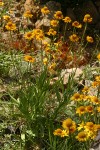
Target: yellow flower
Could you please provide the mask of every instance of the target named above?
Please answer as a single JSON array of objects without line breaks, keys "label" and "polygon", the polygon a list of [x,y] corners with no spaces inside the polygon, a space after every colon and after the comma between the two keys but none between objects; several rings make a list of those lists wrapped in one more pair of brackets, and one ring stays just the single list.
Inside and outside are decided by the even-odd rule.
[{"label": "yellow flower", "polygon": [[65,129],[70,128],[68,127],[72,126],[73,122],[71,118],[69,118],[65,120],[62,122],[62,127]]},{"label": "yellow flower", "polygon": [[27,11],[22,15],[27,18],[32,18],[33,15],[32,15],[30,11]]},{"label": "yellow flower", "polygon": [[27,55],[25,57],[24,55],[24,60],[28,62],[33,63],[35,62],[35,58],[31,57],[33,56]]},{"label": "yellow flower", "polygon": [[52,133],[55,135],[59,136],[64,137],[69,135],[69,131],[67,130],[62,130],[59,128],[57,129]]},{"label": "yellow flower", "polygon": [[87,122],[84,127],[85,131],[88,132],[90,131],[93,132],[95,131],[95,127],[94,129],[95,125],[93,122]]},{"label": "yellow flower", "polygon": [[78,21],[74,21],[72,24],[72,26],[78,28],[82,28],[82,23],[81,25]]},{"label": "yellow flower", "polygon": [[92,113],[93,111],[93,106],[88,105],[87,107],[86,105],[86,112]]},{"label": "yellow flower", "polygon": [[100,114],[100,107],[97,107],[97,110]]},{"label": "yellow flower", "polygon": [[35,29],[31,32],[33,32],[34,36],[42,34],[44,34],[42,30],[40,29]]},{"label": "yellow flower", "polygon": [[48,62],[48,59],[46,58],[43,59],[43,63],[45,66]]},{"label": "yellow flower", "polygon": [[6,15],[4,15],[3,18],[4,20],[8,21],[12,18],[10,16]]},{"label": "yellow flower", "polygon": [[99,82],[95,81],[93,82],[92,83],[92,87],[94,87],[94,88],[98,86],[99,84]]},{"label": "yellow flower", "polygon": [[85,113],[86,113],[86,111],[85,106],[81,106],[76,109],[76,113],[80,114],[78,115],[80,116]]},{"label": "yellow flower", "polygon": [[50,22],[51,26],[56,27],[57,27],[59,22],[56,20],[51,20]]},{"label": "yellow flower", "polygon": [[83,22],[88,22],[88,23],[92,22],[93,19],[92,18],[90,15],[91,14],[86,14],[84,17]]},{"label": "yellow flower", "polygon": [[73,100],[77,101],[81,100],[80,95],[79,93],[75,93],[71,98],[71,100]]},{"label": "yellow flower", "polygon": [[100,100],[95,96],[91,96],[91,101],[95,104],[100,104]]},{"label": "yellow flower", "polygon": [[62,127],[67,130],[69,130],[69,133],[71,133],[75,132],[76,128],[76,123],[70,118],[67,119],[62,122]]},{"label": "yellow flower", "polygon": [[79,124],[78,123],[79,127],[77,127],[78,131],[84,128],[85,124],[84,122],[83,122]]},{"label": "yellow flower", "polygon": [[53,36],[57,34],[57,32],[53,29],[52,28],[48,30],[50,31],[47,32],[47,35],[52,35]]},{"label": "yellow flower", "polygon": [[4,4],[1,0],[0,5],[1,6],[5,5]]},{"label": "yellow flower", "polygon": [[97,56],[97,58],[100,62],[100,52]]},{"label": "yellow flower", "polygon": [[85,86],[84,87],[82,90],[83,94],[84,93],[89,91],[89,87]]},{"label": "yellow flower", "polygon": [[32,40],[33,38],[34,37],[32,32],[30,30],[29,32],[25,33],[24,38],[28,40]]},{"label": "yellow flower", "polygon": [[75,34],[71,34],[73,35],[69,36],[70,41],[74,42],[78,42],[79,41],[79,37]]},{"label": "yellow flower", "polygon": [[97,82],[100,82],[100,76],[96,76],[95,79]]},{"label": "yellow flower", "polygon": [[36,36],[37,41],[38,40],[41,40],[41,42],[44,38],[44,34],[40,34]]},{"label": "yellow flower", "polygon": [[82,131],[81,133],[80,131],[76,137],[77,140],[81,142],[83,142],[87,140],[88,139],[87,136],[86,132]]},{"label": "yellow flower", "polygon": [[63,20],[65,23],[70,23],[72,21],[71,18],[66,16]]},{"label": "yellow flower", "polygon": [[86,38],[87,42],[92,43],[94,42],[92,37],[91,36],[87,36]]},{"label": "yellow flower", "polygon": [[44,6],[41,10],[41,13],[45,14],[45,15],[50,13],[49,9],[47,9],[49,8],[45,6],[45,8]]},{"label": "yellow flower", "polygon": [[16,25],[14,23],[10,22],[8,22],[5,27],[7,30],[12,30],[10,31],[16,30]]},{"label": "yellow flower", "polygon": [[95,132],[99,131],[100,129],[100,124],[95,124],[94,127]]},{"label": "yellow flower", "polygon": [[55,18],[59,20],[62,19],[63,19],[63,15],[61,11],[56,11],[54,15]]}]

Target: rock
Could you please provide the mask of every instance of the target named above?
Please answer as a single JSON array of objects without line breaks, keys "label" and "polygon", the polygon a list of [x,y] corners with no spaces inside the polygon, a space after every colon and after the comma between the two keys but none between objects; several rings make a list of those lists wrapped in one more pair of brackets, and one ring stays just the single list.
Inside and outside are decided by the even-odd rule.
[{"label": "rock", "polygon": [[85,14],[90,14],[92,16],[93,20],[92,24],[93,22],[93,24],[97,23],[100,17],[100,15],[97,10],[95,6],[92,1],[93,0],[89,0],[89,1],[84,2],[82,6],[78,5],[80,6],[75,7],[74,12],[78,20],[80,17],[81,22],[82,21]]},{"label": "rock", "polygon": [[62,70],[61,75],[63,78],[63,82],[64,84],[68,83],[69,77],[72,76],[74,80],[78,80],[81,75],[82,77],[83,73],[82,69],[78,68],[73,68],[71,69],[66,69]]},{"label": "rock", "polygon": [[72,8],[67,8],[66,15],[67,16],[69,16],[74,22],[76,19],[76,17],[74,13]]},{"label": "rock", "polygon": [[36,24],[35,22],[35,27],[37,28],[41,28],[42,26],[49,27],[50,27],[50,19],[49,19],[45,17],[46,18],[44,18],[41,20],[37,20]]},{"label": "rock", "polygon": [[24,7],[25,11],[32,11],[32,6],[33,8],[34,4],[33,0],[26,0],[25,5],[24,3]]},{"label": "rock", "polygon": [[98,134],[94,140],[94,141],[90,149],[91,150],[100,150],[100,132],[99,130]]}]

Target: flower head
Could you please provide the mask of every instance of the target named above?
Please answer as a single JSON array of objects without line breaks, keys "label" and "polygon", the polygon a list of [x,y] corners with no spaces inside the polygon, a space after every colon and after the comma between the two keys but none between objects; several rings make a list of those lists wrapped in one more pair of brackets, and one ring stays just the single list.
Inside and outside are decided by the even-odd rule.
[{"label": "flower head", "polygon": [[48,35],[52,35],[52,36],[56,35],[57,32],[53,29],[51,27],[47,33]]},{"label": "flower head", "polygon": [[65,129],[69,130],[69,133],[71,133],[75,132],[76,128],[76,123],[70,118],[67,119],[62,122],[62,127]]},{"label": "flower head", "polygon": [[65,23],[70,23],[72,21],[71,18],[66,16],[63,20]]},{"label": "flower head", "polygon": [[61,11],[56,11],[54,15],[54,19],[55,18],[59,20],[63,19],[63,15]]},{"label": "flower head", "polygon": [[57,21],[59,20],[51,20],[50,24],[52,25],[50,26],[57,27],[59,22]]},{"label": "flower head", "polygon": [[72,24],[72,26],[78,28],[82,28],[82,23],[81,25],[78,21],[74,21]]},{"label": "flower head", "polygon": [[97,56],[97,58],[100,62],[100,52]]},{"label": "flower head", "polygon": [[4,4],[1,0],[0,2],[0,6],[3,6]]},{"label": "flower head", "polygon": [[84,87],[82,90],[83,94],[84,93],[89,91],[89,87],[85,86]]},{"label": "flower head", "polygon": [[78,124],[80,126],[77,127],[78,131],[84,128],[85,124],[83,121],[82,123]]},{"label": "flower head", "polygon": [[86,112],[91,113],[93,113],[93,106],[88,105],[87,107],[86,105]]},{"label": "flower head", "polygon": [[100,99],[99,101],[98,97],[94,96],[91,96],[90,98],[93,103],[96,104],[100,104]]},{"label": "flower head", "polygon": [[87,42],[92,43],[94,42],[92,37],[91,36],[87,36],[86,38]]},{"label": "flower head", "polygon": [[97,110],[100,114],[100,105],[98,108],[97,106]]},{"label": "flower head", "polygon": [[49,7],[44,6],[41,10],[41,13],[46,15],[47,14],[51,13],[50,12],[48,8]]},{"label": "flower head", "polygon": [[76,109],[76,113],[80,114],[78,115],[80,116],[85,113],[86,113],[86,111],[85,106],[81,106]]},{"label": "flower head", "polygon": [[43,60],[43,64],[46,65],[48,63],[48,59],[45,57]]},{"label": "flower head", "polygon": [[33,15],[32,15],[30,11],[27,11],[22,15],[27,18],[32,18]]},{"label": "flower head", "polygon": [[16,25],[14,23],[10,22],[8,22],[5,27],[7,30],[12,30],[10,31],[16,30]]},{"label": "flower head", "polygon": [[79,37],[75,34],[73,34],[69,36],[70,41],[74,42],[78,42],[79,41]]},{"label": "flower head", "polygon": [[33,63],[35,62],[35,58],[31,57],[33,56],[27,55],[25,57],[24,55],[24,60],[28,62]]},{"label": "flower head", "polygon": [[79,101],[81,98],[80,99],[80,94],[79,93],[75,93],[71,98],[71,100]]},{"label": "flower head", "polygon": [[60,128],[56,129],[53,133],[55,135],[63,137],[68,136],[69,133],[68,130],[62,130]]},{"label": "flower head", "polygon": [[3,18],[4,20],[9,21],[10,21],[11,17],[7,15],[4,15]]},{"label": "flower head", "polygon": [[81,142],[83,142],[87,140],[87,136],[86,132],[82,131],[81,133],[80,131],[76,137],[77,140]]},{"label": "flower head", "polygon": [[38,40],[42,41],[44,38],[44,34],[43,33],[36,36],[37,41]]},{"label": "flower head", "polygon": [[25,32],[24,38],[28,40],[32,40],[34,36],[32,32],[30,31],[26,33]]},{"label": "flower head", "polygon": [[84,127],[86,131],[94,131],[94,123],[92,122],[87,122]]},{"label": "flower head", "polygon": [[84,17],[83,22],[88,22],[88,23],[92,22],[93,19],[92,18],[90,15],[91,14],[86,14]]}]

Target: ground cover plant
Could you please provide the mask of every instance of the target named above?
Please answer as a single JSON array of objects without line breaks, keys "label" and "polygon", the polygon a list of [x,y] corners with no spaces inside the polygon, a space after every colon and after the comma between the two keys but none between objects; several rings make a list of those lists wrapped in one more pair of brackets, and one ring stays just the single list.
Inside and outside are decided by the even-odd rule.
[{"label": "ground cover plant", "polygon": [[[30,21],[34,15],[30,11],[22,12],[20,19],[16,21],[15,12],[10,10],[10,6],[14,5],[15,1],[8,1],[10,2],[4,1],[0,1],[0,117],[0,149],[3,150],[77,150],[88,150],[94,145],[98,146],[99,141],[97,138],[99,134],[100,126],[100,62],[99,35],[88,35],[87,30],[93,19],[90,14],[86,14],[83,18],[82,22],[74,21],[68,16],[64,16],[61,11],[55,11],[52,20],[50,20],[50,27],[46,29],[42,26],[41,28],[29,27]],[[46,16],[51,13],[47,6],[39,7],[42,17]],[[78,75],[76,78],[77,70],[81,68],[81,75],[78,71]],[[67,32],[70,30],[70,36]]]}]

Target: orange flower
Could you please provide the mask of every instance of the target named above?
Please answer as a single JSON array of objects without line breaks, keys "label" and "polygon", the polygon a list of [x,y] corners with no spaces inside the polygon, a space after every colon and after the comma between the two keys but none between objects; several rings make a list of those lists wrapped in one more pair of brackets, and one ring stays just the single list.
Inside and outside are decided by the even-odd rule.
[{"label": "orange flower", "polygon": [[73,100],[77,101],[81,100],[80,94],[79,93],[75,93],[71,98],[71,100]]},{"label": "orange flower", "polygon": [[77,28],[82,28],[82,24],[81,24],[77,21],[75,21],[72,23],[72,27],[73,26]]},{"label": "orange flower", "polygon": [[65,23],[70,23],[71,22],[71,18],[66,16],[63,20]]},{"label": "orange flower", "polygon": [[57,26],[59,22],[56,20],[51,20],[50,24],[52,25],[50,26],[56,27],[57,27]]},{"label": "orange flower", "polygon": [[86,111],[90,113],[93,112],[93,107],[89,105],[90,106],[86,106]]},{"label": "orange flower", "polygon": [[90,14],[86,14],[84,17],[83,22],[88,22],[88,23],[92,22],[92,16],[91,18]]},{"label": "orange flower", "polygon": [[32,32],[30,31],[26,33],[25,33],[24,37],[26,38],[24,39],[32,40],[33,38],[34,37]]},{"label": "orange flower", "polygon": [[45,6],[45,8],[44,6],[41,10],[41,13],[45,14],[45,15],[50,13],[49,9],[47,9],[49,8]]},{"label": "orange flower", "polygon": [[47,32],[48,35],[52,35],[52,36],[56,35],[57,32],[53,29],[52,28],[48,30],[50,31]]},{"label": "orange flower", "polygon": [[0,2],[0,6],[3,6],[4,4],[1,0]]},{"label": "orange flower", "polygon": [[33,56],[27,55],[24,57],[24,60],[28,62],[33,63],[35,62],[35,58],[31,57]]},{"label": "orange flower", "polygon": [[97,110],[100,114],[100,107],[97,107]]},{"label": "orange flower", "polygon": [[57,129],[52,133],[55,135],[59,136],[64,137],[69,135],[69,131],[67,130],[62,130],[59,128]]},{"label": "orange flower", "polygon": [[83,94],[84,93],[89,91],[89,87],[85,86],[82,90]]},{"label": "orange flower", "polygon": [[94,96],[91,96],[91,101],[95,104],[100,104],[100,99],[99,101],[98,97]]},{"label": "orange flower", "polygon": [[5,26],[7,30],[12,30],[10,31],[16,30],[16,25],[14,23],[10,22],[8,22],[6,26]]},{"label": "orange flower", "polygon": [[69,133],[71,133],[75,132],[76,128],[76,123],[70,118],[67,119],[62,122],[62,127],[67,130],[69,130]]},{"label": "orange flower", "polygon": [[94,42],[92,37],[91,36],[87,36],[86,38],[87,42],[92,43]]},{"label": "orange flower", "polygon": [[81,106],[76,109],[76,113],[80,114],[78,115],[80,116],[85,113],[86,113],[86,111],[85,106]]},{"label": "orange flower", "polygon": [[4,20],[9,21],[11,19],[10,16],[6,15],[4,15],[3,18]]},{"label": "orange flower", "polygon": [[38,40],[41,40],[41,42],[44,38],[44,34],[40,34],[36,36],[37,41]]},{"label": "orange flower", "polygon": [[32,15],[30,11],[27,11],[22,15],[27,18],[32,18],[33,15]]},{"label": "orange flower", "polygon": [[100,52],[97,56],[97,58],[100,62]]},{"label": "orange flower", "polygon": [[70,36],[69,37],[70,41],[74,42],[78,42],[79,41],[79,37],[75,34],[74,34]]},{"label": "orange flower", "polygon": [[87,140],[87,136],[86,132],[82,131],[81,133],[80,131],[76,137],[77,140],[81,142],[83,142]]},{"label": "orange flower", "polygon": [[61,11],[56,11],[54,15],[55,18],[59,20],[62,19],[63,19],[63,15]]}]

